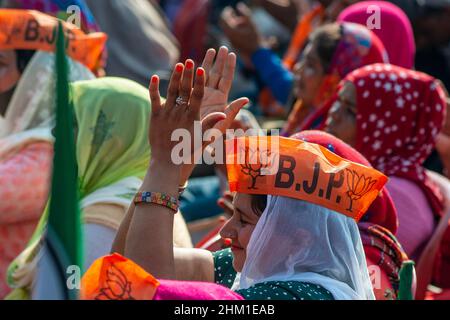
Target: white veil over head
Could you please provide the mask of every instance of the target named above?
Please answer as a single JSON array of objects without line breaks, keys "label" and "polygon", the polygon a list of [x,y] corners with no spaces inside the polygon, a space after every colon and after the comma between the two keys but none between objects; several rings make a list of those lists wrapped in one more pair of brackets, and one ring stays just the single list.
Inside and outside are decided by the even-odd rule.
[{"label": "white veil over head", "polygon": [[291,198],[276,196],[268,196],[267,206],[253,232],[247,248],[247,256],[242,272],[237,276],[233,289],[246,289],[256,284],[271,281],[299,281],[319,285],[328,290],[336,300],[371,300],[375,299],[367,268],[365,256],[357,224],[354,220],[344,215],[315,204]]},{"label": "white veil over head", "polygon": [[[39,142],[53,142],[53,137],[51,131],[54,125],[55,116],[54,115],[56,99],[55,58],[54,53],[41,51],[37,51],[25,69],[15,89],[6,113],[4,117],[0,116],[0,159],[8,157],[8,155],[15,152],[28,143]],[[67,57],[68,67],[70,71],[69,76],[69,81],[90,80],[96,77],[82,64]]]},{"label": "white veil over head", "polygon": [[[41,51],[37,51],[25,69],[20,79],[9,104],[5,117],[0,117],[0,138],[4,138],[8,136],[39,128],[52,128],[54,124],[54,116],[56,93],[55,66],[55,58],[54,53]],[[96,78],[84,65],[67,57],[69,72],[69,81],[89,80]]]}]

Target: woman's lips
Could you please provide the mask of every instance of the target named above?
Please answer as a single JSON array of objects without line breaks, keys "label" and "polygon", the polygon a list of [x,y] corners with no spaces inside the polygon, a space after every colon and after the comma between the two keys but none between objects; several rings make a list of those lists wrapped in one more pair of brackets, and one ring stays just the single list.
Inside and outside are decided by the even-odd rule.
[{"label": "woman's lips", "polygon": [[297,80],[296,82],[295,80],[294,87],[297,92],[298,92],[303,90],[304,88],[303,82],[301,80]]}]

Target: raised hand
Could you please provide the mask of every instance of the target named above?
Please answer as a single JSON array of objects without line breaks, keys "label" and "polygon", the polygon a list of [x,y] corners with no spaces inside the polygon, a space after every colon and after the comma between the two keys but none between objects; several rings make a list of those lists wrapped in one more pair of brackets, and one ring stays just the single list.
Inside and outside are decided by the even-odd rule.
[{"label": "raised hand", "polygon": [[229,94],[232,84],[236,67],[236,55],[233,53],[229,53],[228,48],[224,47],[221,47],[216,58],[216,52],[213,48],[208,50],[205,56],[202,66],[205,70],[206,76],[206,83],[205,92],[200,112],[202,119],[212,112],[223,112],[227,106]]},{"label": "raised hand", "polygon": [[[203,132],[211,128],[219,129],[223,134],[232,124],[240,109],[249,102],[247,98],[239,98],[226,107],[226,101],[233,76],[220,68],[221,62],[210,69],[207,59],[206,66],[209,70],[209,84],[210,92],[215,92],[219,95],[225,97],[225,104],[219,108],[219,104],[211,104],[209,109],[200,116],[200,110],[204,103],[206,77],[205,68],[198,68],[194,79],[194,64],[192,60],[187,60],[185,65],[179,63],[172,74],[169,84],[166,101],[162,103],[159,91],[159,79],[156,75],[152,77],[149,90],[152,104],[149,131],[149,141],[152,152],[152,161],[162,163],[172,163],[171,152],[178,142],[171,141],[172,133],[177,129],[187,129],[194,140],[195,138],[194,125],[195,121],[201,121]],[[187,164],[181,167],[180,185],[183,185],[193,170],[193,164]],[[223,101],[219,99],[210,98],[209,101]],[[233,58],[230,58],[229,67],[233,65]],[[205,148],[208,144],[202,144],[201,148]],[[193,154],[200,150],[192,150]],[[229,84],[225,79],[229,79]],[[226,62],[222,65],[227,66]]]},{"label": "raised hand", "polygon": [[[252,0],[249,4],[263,7],[267,12],[285,26],[292,32],[294,32],[297,25],[297,20],[300,13],[298,8],[303,4],[296,4],[296,1],[292,0]],[[310,6],[307,3],[306,6]],[[302,0],[300,1],[306,1]],[[302,5],[305,6],[305,4]]]},{"label": "raised hand", "polygon": [[158,76],[152,76],[149,90],[152,107],[149,130],[149,141],[152,152],[152,158],[162,161],[170,161],[171,152],[176,143],[171,141],[172,133],[177,129],[187,129],[194,137],[194,121],[200,121],[200,107],[204,95],[205,83],[205,72],[203,68],[198,68],[196,72],[195,83],[194,82],[194,62],[191,60],[187,60],[185,65],[178,63],[173,72],[169,83],[166,102],[162,102],[159,91],[159,80]]},{"label": "raised hand", "polygon": [[251,18],[251,9],[247,7],[244,3],[239,3],[237,6],[237,11],[230,7],[224,9],[221,16],[220,26],[231,43],[236,50],[248,60],[254,52],[260,47],[263,46],[263,41],[262,37]]},{"label": "raised hand", "polygon": [[203,129],[207,129],[211,127],[208,123],[210,116],[218,113],[224,113],[226,117],[224,121],[217,123],[214,127],[224,132],[231,126],[238,112],[244,105],[248,103],[248,98],[237,99],[228,106],[228,99],[234,77],[236,66],[236,55],[229,52],[228,48],[223,46],[219,50],[216,57],[216,51],[213,49],[209,49],[205,56],[202,66],[205,70],[206,81],[206,85],[200,111],[200,118],[204,123]]}]

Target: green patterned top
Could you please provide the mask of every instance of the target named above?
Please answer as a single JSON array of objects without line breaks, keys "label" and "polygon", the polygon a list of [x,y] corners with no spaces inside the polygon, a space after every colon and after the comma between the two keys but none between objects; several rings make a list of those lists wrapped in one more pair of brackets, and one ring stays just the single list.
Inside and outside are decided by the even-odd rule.
[{"label": "green patterned top", "polygon": [[[244,297],[247,300],[335,300],[329,291],[318,285],[303,282],[293,281],[273,281],[269,282],[259,283],[254,286],[247,289],[237,291],[237,293]],[[236,276],[236,272],[232,266],[233,258],[232,253],[230,249],[225,249],[213,253],[215,270],[215,283],[231,288],[234,282]]]}]

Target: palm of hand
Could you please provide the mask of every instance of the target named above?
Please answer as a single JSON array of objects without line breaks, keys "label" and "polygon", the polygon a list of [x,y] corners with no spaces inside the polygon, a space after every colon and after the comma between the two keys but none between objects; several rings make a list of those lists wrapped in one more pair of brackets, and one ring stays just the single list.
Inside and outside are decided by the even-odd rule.
[{"label": "palm of hand", "polygon": [[227,105],[228,95],[218,89],[209,87],[205,87],[204,96],[201,107],[200,114],[200,119],[204,119],[208,115],[214,112],[224,112]]}]

